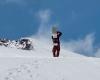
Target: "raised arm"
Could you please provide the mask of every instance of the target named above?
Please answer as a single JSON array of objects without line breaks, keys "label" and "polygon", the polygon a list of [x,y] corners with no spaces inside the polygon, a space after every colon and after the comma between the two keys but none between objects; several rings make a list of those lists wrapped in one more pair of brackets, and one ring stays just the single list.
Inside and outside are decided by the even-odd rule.
[{"label": "raised arm", "polygon": [[59,36],[59,38],[62,34],[62,32],[58,31],[57,33]]}]

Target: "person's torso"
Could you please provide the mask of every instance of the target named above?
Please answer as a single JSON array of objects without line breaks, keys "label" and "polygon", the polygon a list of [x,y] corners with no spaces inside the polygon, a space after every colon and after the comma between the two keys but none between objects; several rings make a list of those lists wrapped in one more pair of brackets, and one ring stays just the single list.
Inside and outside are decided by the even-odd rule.
[{"label": "person's torso", "polygon": [[59,35],[55,34],[52,35],[53,43],[57,43],[60,44],[59,37]]}]

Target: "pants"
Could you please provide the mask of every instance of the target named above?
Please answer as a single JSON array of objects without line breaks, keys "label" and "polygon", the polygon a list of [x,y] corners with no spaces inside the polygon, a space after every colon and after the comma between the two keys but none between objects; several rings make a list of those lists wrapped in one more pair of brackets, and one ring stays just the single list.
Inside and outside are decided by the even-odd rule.
[{"label": "pants", "polygon": [[53,55],[53,57],[59,57],[60,49],[60,45],[56,46],[53,46],[53,51],[52,49]]}]

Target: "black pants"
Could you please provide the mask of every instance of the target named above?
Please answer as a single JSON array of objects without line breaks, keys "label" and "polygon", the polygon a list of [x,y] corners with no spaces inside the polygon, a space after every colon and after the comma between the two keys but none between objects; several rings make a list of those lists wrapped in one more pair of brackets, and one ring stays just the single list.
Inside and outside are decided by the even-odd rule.
[{"label": "black pants", "polygon": [[59,57],[60,51],[60,45],[56,46],[53,46],[53,51],[52,49],[53,55],[53,57]]}]

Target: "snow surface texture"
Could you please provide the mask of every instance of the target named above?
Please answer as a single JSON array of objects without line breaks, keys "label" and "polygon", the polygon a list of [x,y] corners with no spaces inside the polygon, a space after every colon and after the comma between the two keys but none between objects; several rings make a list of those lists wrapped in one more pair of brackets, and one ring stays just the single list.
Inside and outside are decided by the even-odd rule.
[{"label": "snow surface texture", "polygon": [[5,47],[1,46],[0,49],[0,80],[100,80],[100,75],[99,77],[100,71],[100,59],[98,58],[86,57],[72,52],[62,47],[61,49],[61,53],[59,58],[53,58],[52,55],[52,45],[51,41],[49,41],[44,39],[38,40],[40,39],[32,39],[34,47],[34,50],[30,50],[30,51],[13,48],[9,47]]}]

